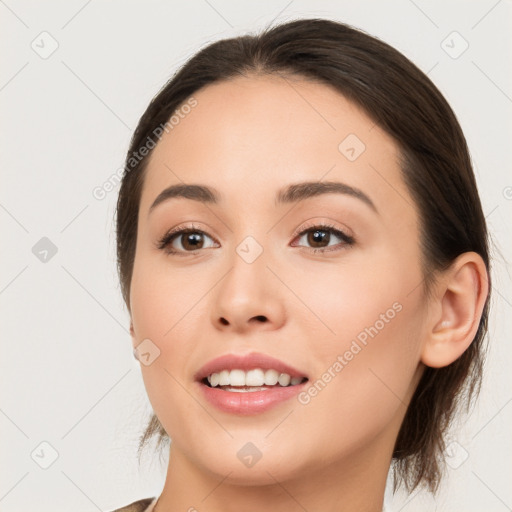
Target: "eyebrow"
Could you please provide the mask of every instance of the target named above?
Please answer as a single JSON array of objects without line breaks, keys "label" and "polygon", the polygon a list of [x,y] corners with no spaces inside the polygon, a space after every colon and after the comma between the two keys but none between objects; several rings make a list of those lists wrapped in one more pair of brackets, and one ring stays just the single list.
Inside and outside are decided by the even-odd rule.
[{"label": "eyebrow", "polygon": [[205,203],[216,204],[220,202],[221,194],[213,188],[204,185],[194,184],[176,184],[168,187],[161,192],[156,198],[149,209],[148,216],[160,204],[173,198],[185,198]]},{"label": "eyebrow", "polygon": [[[372,209],[375,213],[379,213],[371,198],[359,189],[340,182],[326,181],[328,182],[303,182],[292,184],[278,191],[275,200],[275,205],[300,202],[306,199],[325,194],[333,193],[344,194],[359,199]],[[173,198],[184,198],[208,204],[219,204],[222,196],[215,188],[204,185],[196,184],[176,184],[168,187],[161,192],[156,198],[149,209],[148,215],[160,204]]]},{"label": "eyebrow", "polygon": [[354,197],[362,201],[376,213],[378,213],[377,209],[371,198],[359,189],[340,182],[327,181],[325,182],[303,182],[290,185],[279,191],[276,197],[276,204],[293,203],[297,202],[320,195],[331,193],[335,193],[342,194]]}]

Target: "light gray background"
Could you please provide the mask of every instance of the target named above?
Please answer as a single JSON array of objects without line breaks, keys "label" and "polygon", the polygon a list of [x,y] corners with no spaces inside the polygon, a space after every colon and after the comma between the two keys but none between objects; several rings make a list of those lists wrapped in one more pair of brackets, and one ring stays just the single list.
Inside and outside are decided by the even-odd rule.
[{"label": "light gray background", "polygon": [[[147,457],[139,473],[136,460],[136,442],[150,413],[138,363],[133,359],[126,312],[121,297],[115,269],[113,218],[118,187],[99,201],[91,193],[121,167],[132,131],[151,98],[180,64],[209,41],[260,29],[274,18],[279,21],[316,15],[347,22],[383,39],[404,53],[431,77],[455,110],[468,139],[487,220],[495,241],[493,277],[495,285],[490,334],[491,345],[483,394],[476,410],[453,436],[448,479],[435,502],[427,493],[393,497],[393,511],[504,511],[512,508],[510,430],[512,409],[510,336],[512,297],[506,257],[511,253],[512,163],[511,1],[458,1],[273,1],[195,0],[188,2],[82,1],[51,2],[0,0],[0,32],[3,62],[0,71],[1,166],[0,219],[2,234],[0,293],[2,341],[0,423],[1,432],[0,505],[1,512],[37,511],[42,512],[108,510],[161,492],[167,466]],[[43,263],[31,250],[42,237],[48,237],[59,251]],[[51,462],[53,449],[59,456],[46,470],[40,466]],[[53,44],[59,44],[55,52],[48,56]],[[455,59],[466,44],[470,46]]]}]

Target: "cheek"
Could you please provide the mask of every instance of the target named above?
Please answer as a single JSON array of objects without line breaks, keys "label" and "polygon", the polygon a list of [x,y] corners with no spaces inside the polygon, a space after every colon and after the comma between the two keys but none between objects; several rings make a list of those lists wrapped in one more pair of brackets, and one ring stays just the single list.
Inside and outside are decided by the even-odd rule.
[{"label": "cheek", "polygon": [[348,428],[347,434],[357,437],[376,432],[406,410],[406,405],[416,384],[415,376],[419,365],[425,307],[418,282],[422,281],[419,269],[401,272],[400,261],[387,262],[382,258],[379,263],[356,269],[351,265],[326,268],[302,278],[297,295],[307,297],[307,303],[313,314],[305,316],[307,324],[303,323],[303,329],[311,334],[305,352],[311,359],[316,380],[304,395],[302,403],[322,416],[326,415],[333,419],[332,428],[333,433],[341,425],[353,425],[354,429]]},{"label": "cheek", "polygon": [[182,271],[173,271],[160,261],[153,261],[148,257],[145,262],[143,254],[135,263],[130,293],[132,318],[138,343],[145,338],[155,340],[161,350],[172,348],[171,340],[180,340],[180,344],[185,342],[190,336],[179,336],[185,324],[196,321],[201,306],[198,302],[204,292],[197,273]]},{"label": "cheek", "polygon": [[302,397],[307,410],[314,416],[328,418],[327,430],[334,440],[343,431],[343,440],[338,443],[353,450],[367,446],[384,431],[392,432],[401,422],[417,382],[421,334],[421,306],[402,296],[400,301],[383,301],[381,307],[366,308],[364,312],[353,310],[348,307],[339,313],[338,320],[333,325],[338,334],[336,338],[325,342],[322,351],[322,361],[318,361],[317,379]]},{"label": "cheek", "polygon": [[[363,343],[375,337],[388,340],[386,344],[392,344],[395,337],[391,335],[399,324],[410,326],[422,318],[421,301],[416,289],[422,277],[419,268],[405,269],[401,262],[390,254],[386,256],[381,253],[380,258],[361,258],[357,255],[350,259],[329,265],[319,264],[308,269],[291,269],[289,275],[285,276],[286,282],[292,283],[297,296],[303,298],[303,304],[290,302],[289,306],[295,308],[295,317],[310,334],[311,340],[322,339],[322,343],[315,342],[314,351],[325,349],[326,354],[341,350],[348,341],[357,339]],[[317,334],[313,335],[313,328]]]},{"label": "cheek", "polygon": [[188,392],[183,389],[183,385],[190,386],[189,378],[194,370],[191,361],[197,360],[198,340],[204,332],[207,301],[201,299],[209,287],[203,282],[202,286],[197,272],[182,270],[178,273],[169,271],[167,266],[157,262],[137,256],[134,268],[130,292],[131,312],[135,335],[134,346],[151,341],[152,351],[157,354],[150,364],[141,364],[141,372],[149,399],[155,412],[169,433],[179,427],[178,418],[183,418],[194,403]]}]

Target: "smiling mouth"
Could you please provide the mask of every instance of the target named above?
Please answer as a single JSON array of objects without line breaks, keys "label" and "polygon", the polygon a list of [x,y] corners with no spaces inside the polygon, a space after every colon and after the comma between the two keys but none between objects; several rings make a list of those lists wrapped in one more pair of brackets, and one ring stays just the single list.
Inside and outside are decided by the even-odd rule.
[{"label": "smiling mouth", "polygon": [[205,364],[195,373],[194,378],[200,389],[203,398],[224,413],[248,416],[263,413],[291,399],[303,390],[310,378],[304,369],[299,369],[265,353],[251,352],[246,354],[236,353],[226,353],[211,360]]},{"label": "smiling mouth", "polygon": [[[230,365],[231,361],[225,361],[226,365],[222,364],[217,364],[205,372],[201,371],[202,379],[199,375],[196,381],[200,387],[203,397],[211,404],[224,413],[246,416],[261,414],[290,400],[304,389],[309,378],[302,373],[277,361],[271,361],[261,358],[258,366],[248,365],[247,361],[242,361],[241,365],[244,369],[237,368],[237,363]],[[272,368],[272,364],[281,369]]]}]

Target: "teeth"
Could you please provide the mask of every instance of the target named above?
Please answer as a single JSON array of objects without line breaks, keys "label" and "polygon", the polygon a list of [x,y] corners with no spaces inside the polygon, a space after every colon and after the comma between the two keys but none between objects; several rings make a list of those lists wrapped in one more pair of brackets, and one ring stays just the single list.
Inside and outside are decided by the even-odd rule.
[{"label": "teeth", "polygon": [[279,376],[279,374],[276,370],[270,369],[265,372],[265,384],[269,385],[273,385],[277,384]]},{"label": "teeth", "polygon": [[282,372],[279,376],[278,381],[281,386],[288,386],[290,383],[291,379],[290,375],[283,373]]},{"label": "teeth", "polygon": [[235,369],[230,371],[228,379],[230,381],[225,385],[240,386],[244,386],[246,385],[245,380],[246,380],[245,373],[244,371]]},{"label": "teeth", "polygon": [[265,385],[265,374],[263,370],[259,369],[254,369],[248,371],[245,375],[245,386],[258,387]]},{"label": "teeth", "polygon": [[230,376],[229,378],[230,372],[226,370],[224,370],[219,373],[219,384],[220,386],[229,385],[230,383]]},{"label": "teeth", "polygon": [[210,382],[210,383],[212,387],[216,387],[219,383],[220,377],[219,373],[214,373],[211,375]]},{"label": "teeth", "polygon": [[[246,371],[238,369],[230,370],[223,370],[217,373],[213,373],[206,378],[211,386],[211,387],[224,386],[239,387],[248,386],[252,388],[260,388],[263,386],[274,386],[278,384],[283,387],[300,384],[306,378],[300,377],[292,377],[288,374],[279,372],[273,369],[263,369],[257,368]],[[235,391],[240,391],[242,390],[228,389]]]}]

